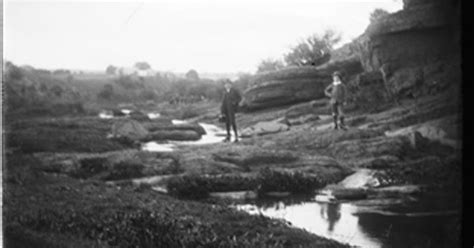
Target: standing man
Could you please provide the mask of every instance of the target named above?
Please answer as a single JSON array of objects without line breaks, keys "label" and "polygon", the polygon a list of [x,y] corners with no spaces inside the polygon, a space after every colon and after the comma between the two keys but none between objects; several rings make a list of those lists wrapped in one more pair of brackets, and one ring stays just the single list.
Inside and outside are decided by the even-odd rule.
[{"label": "standing man", "polygon": [[[346,91],[346,87],[342,82],[340,73],[337,71],[333,73],[333,82],[324,91],[326,96],[330,97],[330,101],[332,112],[334,123],[334,129],[338,129],[339,126],[342,129],[346,130],[347,128],[344,123],[344,119],[343,106],[345,103]],[[340,121],[340,125],[338,125],[338,116]]]},{"label": "standing man", "polygon": [[237,128],[235,120],[235,114],[238,108],[238,106],[242,98],[240,92],[236,89],[232,87],[232,83],[228,78],[224,82],[224,86],[225,90],[223,100],[221,107],[221,112],[224,117],[225,115],[226,128],[227,132],[227,136],[224,142],[229,142],[231,137],[230,130],[231,124],[234,131],[235,137],[235,142],[239,142],[238,137]]}]

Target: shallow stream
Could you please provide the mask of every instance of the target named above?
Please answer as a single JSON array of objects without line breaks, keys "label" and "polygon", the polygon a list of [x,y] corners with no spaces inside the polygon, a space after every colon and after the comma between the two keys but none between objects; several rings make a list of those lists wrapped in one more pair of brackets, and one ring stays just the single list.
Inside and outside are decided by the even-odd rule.
[{"label": "shallow stream", "polygon": [[[225,130],[217,126],[212,124],[202,123],[197,123],[203,127],[206,133],[202,135],[200,139],[196,141],[166,141],[165,143],[161,142],[161,143],[153,141],[147,142],[142,144],[141,149],[145,151],[156,152],[170,152],[175,150],[178,146],[185,145],[200,145],[218,143],[223,141],[225,134]],[[104,111],[99,113],[99,117],[104,119],[108,119],[115,118],[113,114],[109,112]],[[150,119],[160,118],[158,117],[162,116],[159,113],[151,112],[147,114]],[[186,121],[180,120],[172,120],[173,125],[177,125],[187,123]],[[126,109],[122,109],[121,111],[125,116],[129,115],[133,111]]]},{"label": "shallow stream", "polygon": [[[453,233],[453,228],[458,228],[457,223],[461,217],[457,210],[459,206],[453,204],[451,195],[436,194],[425,196],[407,194],[396,198],[369,199],[354,201],[321,202],[316,196],[273,198],[250,200],[231,206],[237,209],[245,211],[251,214],[258,214],[287,221],[293,226],[304,229],[314,234],[358,247],[452,247],[452,241],[457,239]],[[222,142],[225,131],[214,125],[199,122],[206,132],[199,141],[168,141],[164,143],[150,142],[142,144],[142,150],[157,152],[169,152],[177,149],[183,145],[198,145]],[[362,169],[339,183],[339,186],[347,188],[378,187],[371,171]],[[153,119],[161,116],[157,113],[148,113],[149,117]],[[114,118],[112,116],[101,113],[100,118]],[[186,121],[173,120],[173,124],[180,124]]]},{"label": "shallow stream", "polygon": [[284,200],[268,199],[261,199],[243,204],[235,205],[237,209],[243,210],[251,214],[261,214],[268,217],[284,219],[296,227],[302,228],[317,235],[359,247],[450,247],[449,240],[452,236],[456,218],[459,218],[459,214],[450,210],[434,211],[426,209],[419,209],[415,206],[406,208],[392,206],[391,211],[378,211],[376,206],[367,206],[362,202],[358,203],[354,202],[336,203],[318,202],[313,199],[289,199]]}]

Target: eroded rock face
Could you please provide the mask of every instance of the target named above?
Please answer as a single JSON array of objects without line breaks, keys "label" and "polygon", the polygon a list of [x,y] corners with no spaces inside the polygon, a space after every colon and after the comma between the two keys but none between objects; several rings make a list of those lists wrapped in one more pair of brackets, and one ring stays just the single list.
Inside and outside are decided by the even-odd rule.
[{"label": "eroded rock face", "polygon": [[306,66],[302,67],[291,67],[276,71],[259,74],[254,78],[253,85],[249,89],[244,92],[243,110],[253,110],[285,105],[321,99],[325,98],[324,91],[325,87],[332,82],[332,73],[337,70],[341,72],[344,81],[352,80],[354,76],[363,71],[363,68],[356,55],[345,58],[340,56],[321,66],[315,67]]},{"label": "eroded rock face", "polygon": [[414,125],[396,130],[390,131],[385,132],[385,135],[390,137],[399,136],[405,136],[409,135],[413,133],[419,133],[423,138],[427,139],[432,142],[438,142],[445,145],[455,148],[460,148],[460,130],[459,123],[460,119],[453,115],[419,124]]},{"label": "eroded rock face", "polygon": [[323,98],[324,96],[324,89],[331,81],[330,72],[318,70],[313,67],[296,67],[294,68],[287,68],[279,71],[263,73],[256,76],[253,86],[248,89],[244,92],[242,105],[244,110],[254,110],[300,102]]},{"label": "eroded rock face", "polygon": [[371,23],[363,35],[359,37],[353,45],[359,56],[365,71],[384,71],[386,79],[393,93],[405,97],[417,97],[421,95],[443,90],[444,87],[460,82],[460,55],[459,1],[427,0],[405,0],[404,9],[380,19],[376,22]]}]

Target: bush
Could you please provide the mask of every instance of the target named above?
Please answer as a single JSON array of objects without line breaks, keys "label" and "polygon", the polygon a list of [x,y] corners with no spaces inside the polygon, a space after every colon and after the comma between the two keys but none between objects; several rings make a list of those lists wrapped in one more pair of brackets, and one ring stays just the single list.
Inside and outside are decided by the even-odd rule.
[{"label": "bush", "polygon": [[22,69],[9,62],[7,62],[6,65],[6,81],[13,80],[21,80],[24,76]]},{"label": "bush", "polygon": [[133,78],[130,76],[121,76],[113,82],[116,82],[114,83],[128,90],[135,89],[140,89],[144,88],[144,87],[143,83],[135,78]]},{"label": "bush", "polygon": [[186,78],[190,80],[196,81],[199,80],[199,76],[196,70],[192,69],[188,71],[185,75]]},{"label": "bush", "polygon": [[186,175],[188,176],[178,177],[173,178],[167,183],[167,188],[170,194],[176,196],[180,197],[197,199],[202,198],[208,197],[209,191],[208,181],[204,178],[200,176],[194,175]]},{"label": "bush", "polygon": [[158,96],[155,92],[154,90],[148,89],[143,89],[145,90],[141,90],[139,94],[139,98],[142,100],[155,100]]},{"label": "bush", "polygon": [[190,175],[171,179],[168,184],[168,190],[172,195],[185,198],[199,199],[208,197],[210,192],[224,192],[250,190],[255,190],[262,193],[274,191],[288,191],[294,193],[299,193],[304,194],[313,192],[317,189],[324,187],[328,182],[319,177],[314,175],[308,176],[301,172],[295,172],[291,173],[285,172],[281,172],[265,168],[260,171],[257,177],[228,176],[212,177],[208,177],[196,175]]},{"label": "bush", "polygon": [[110,174],[103,178],[105,180],[117,180],[143,177],[144,175],[143,173],[144,165],[138,163],[122,161],[114,165]]},{"label": "bush", "polygon": [[71,175],[72,177],[85,179],[95,175],[106,170],[107,165],[107,160],[108,159],[99,157],[100,158],[87,158],[80,160],[80,166],[77,170],[72,172]]},{"label": "bush", "polygon": [[106,74],[110,75],[114,75],[116,72],[118,68],[112,65],[109,65],[106,69]]},{"label": "bush", "polygon": [[370,22],[372,23],[384,17],[389,15],[389,12],[383,9],[377,8],[370,14]]},{"label": "bush", "polygon": [[317,189],[325,186],[325,184],[321,178],[314,176],[307,176],[300,172],[289,173],[272,170],[268,168],[260,170],[258,177],[259,184],[258,191],[260,193],[268,192],[273,191],[288,191],[294,193],[312,193]]},{"label": "bush", "polygon": [[103,88],[98,94],[98,98],[109,100],[111,99],[114,94],[114,90],[113,85],[109,84],[105,84]]},{"label": "bush", "polygon": [[265,72],[269,71],[273,71],[278,70],[284,68],[284,64],[282,61],[269,58],[260,62],[257,69],[257,73]]},{"label": "bush", "polygon": [[307,65],[317,66],[329,61],[334,44],[338,43],[340,41],[341,37],[332,30],[328,30],[322,35],[315,34],[308,37],[297,45],[291,49],[291,51],[283,57],[285,61],[288,65],[302,66]]}]

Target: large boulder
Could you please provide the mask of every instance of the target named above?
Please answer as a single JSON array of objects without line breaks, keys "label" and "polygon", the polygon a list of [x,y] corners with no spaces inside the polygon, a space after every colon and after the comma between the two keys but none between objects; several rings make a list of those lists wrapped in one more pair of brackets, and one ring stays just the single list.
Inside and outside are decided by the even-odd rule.
[{"label": "large boulder", "polygon": [[386,106],[386,103],[391,103],[393,99],[392,92],[384,79],[383,74],[379,71],[373,71],[371,72],[367,72],[361,73],[356,76],[355,80],[351,81],[348,88],[350,89],[351,97],[352,102],[360,109],[364,110],[365,112],[378,111],[382,109]]},{"label": "large boulder", "polygon": [[392,131],[386,131],[385,135],[390,137],[399,136],[407,136],[412,135],[416,133],[420,136],[432,142],[438,142],[444,145],[450,146],[454,148],[460,148],[461,141],[460,128],[459,124],[460,120],[457,116],[453,115],[419,124],[417,124],[396,130]]},{"label": "large boulder", "polygon": [[118,121],[113,124],[111,131],[112,137],[117,138],[125,138],[136,141],[141,140],[147,137],[149,134],[148,130],[143,127],[140,123],[134,120],[128,119],[124,119]]},{"label": "large boulder", "polygon": [[251,87],[244,92],[242,106],[244,110],[252,110],[278,106],[317,99],[324,97],[324,89],[331,81],[331,74],[327,71],[319,70],[314,67],[292,67],[276,71],[257,74]]},{"label": "large boulder", "polygon": [[147,114],[144,113],[140,111],[132,111],[129,113],[129,117],[134,120],[141,121],[149,121],[150,119]]},{"label": "large boulder", "polygon": [[381,71],[386,74],[386,79],[395,95],[410,96],[416,97],[421,94],[431,94],[433,89],[437,91],[442,91],[444,86],[448,84],[452,85],[460,82],[460,22],[460,1],[434,0],[404,0],[404,9],[381,18],[371,23],[363,34],[352,43],[352,49],[356,50],[365,71]]}]

